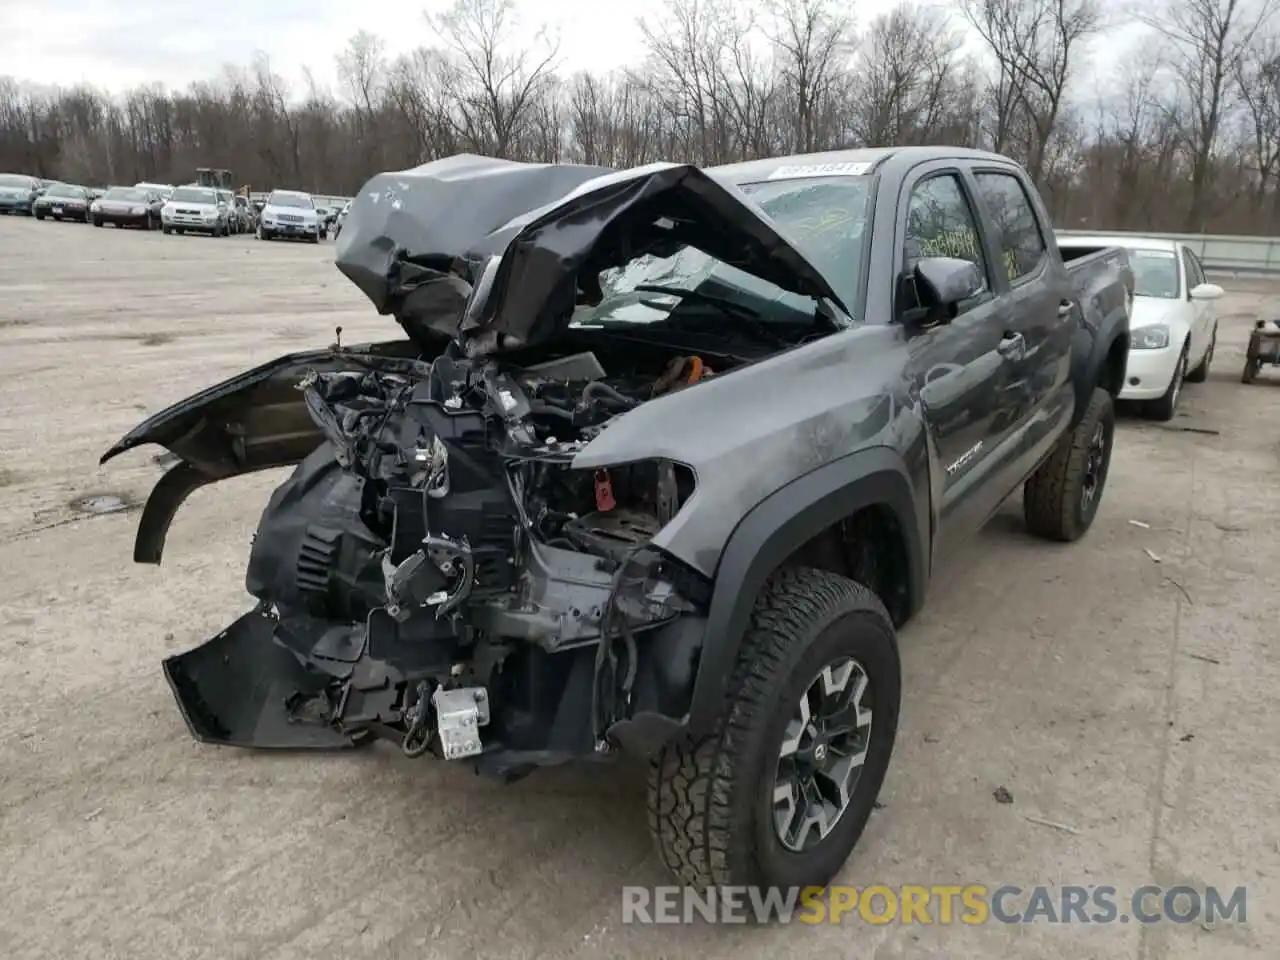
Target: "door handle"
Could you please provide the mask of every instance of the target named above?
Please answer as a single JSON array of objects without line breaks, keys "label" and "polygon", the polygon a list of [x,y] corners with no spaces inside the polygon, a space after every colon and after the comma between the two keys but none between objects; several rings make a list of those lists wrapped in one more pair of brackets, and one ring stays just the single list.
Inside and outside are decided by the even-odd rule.
[{"label": "door handle", "polygon": [[1074,304],[1068,300],[1061,300],[1057,312],[1059,318],[1066,318],[1070,316],[1073,310]]},{"label": "door handle", "polygon": [[1008,359],[1014,359],[1019,358],[1023,355],[1025,343],[1022,333],[1006,333],[997,346],[997,352],[1002,356]]}]

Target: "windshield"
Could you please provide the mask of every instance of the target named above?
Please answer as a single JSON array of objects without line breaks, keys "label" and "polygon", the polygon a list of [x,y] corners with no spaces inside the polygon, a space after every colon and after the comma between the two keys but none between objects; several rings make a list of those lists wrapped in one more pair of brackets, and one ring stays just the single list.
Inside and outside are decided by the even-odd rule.
[{"label": "windshield", "polygon": [[32,178],[20,175],[4,174],[0,174],[0,187],[15,187],[29,189],[32,187],[33,182]]},{"label": "windshield", "polygon": [[268,202],[270,206],[309,209],[313,209],[313,204],[311,198],[306,196],[279,194],[272,194]]},{"label": "windshield", "polygon": [[144,202],[147,198],[146,193],[142,190],[135,188],[111,188],[104,194],[102,199],[127,201]]},{"label": "windshield", "polygon": [[214,191],[210,189],[181,187],[175,190],[171,196],[171,201],[214,205],[217,201]]},{"label": "windshield", "polygon": [[56,197],[77,198],[82,196],[82,191],[76,187],[64,184],[51,185],[44,194],[49,197]]},{"label": "windshield", "polygon": [[1174,251],[1151,249],[1130,249],[1129,256],[1135,279],[1135,296],[1165,299],[1177,299],[1179,295],[1178,262]]},{"label": "windshield", "polygon": [[[837,177],[777,180],[741,185],[737,188],[752,199],[825,277],[856,317],[860,312],[861,294],[859,280],[865,245],[865,229],[872,177]],[[812,297],[791,293],[691,247],[685,247],[669,257],[643,256],[600,275],[603,300],[574,319],[577,323],[642,322],[664,319],[678,301],[655,303],[653,299],[664,295],[643,288],[658,286],[694,291],[732,300],[758,314],[761,320],[797,321],[797,313],[812,318],[815,303]]]}]

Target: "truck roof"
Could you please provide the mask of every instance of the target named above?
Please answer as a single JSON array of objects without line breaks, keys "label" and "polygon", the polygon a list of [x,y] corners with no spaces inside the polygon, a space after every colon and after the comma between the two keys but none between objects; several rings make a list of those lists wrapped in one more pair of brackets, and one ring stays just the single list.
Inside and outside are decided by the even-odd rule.
[{"label": "truck roof", "polygon": [[868,173],[892,160],[903,160],[912,165],[932,160],[947,159],[984,160],[1009,165],[1013,162],[1001,155],[987,151],[947,146],[914,146],[910,147],[866,147],[778,157],[740,162],[711,168],[708,172],[737,183],[744,183],[782,177],[860,175]]}]

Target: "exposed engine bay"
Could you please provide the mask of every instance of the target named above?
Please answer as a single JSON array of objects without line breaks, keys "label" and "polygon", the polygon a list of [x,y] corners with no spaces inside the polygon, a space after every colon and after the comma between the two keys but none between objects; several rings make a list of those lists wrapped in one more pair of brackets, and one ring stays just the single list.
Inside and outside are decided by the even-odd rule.
[{"label": "exposed engine bay", "polygon": [[[691,387],[718,374],[700,355],[629,361],[611,375],[590,350],[528,366],[464,358],[451,349],[432,362],[384,357],[344,372],[308,373],[299,385],[308,411],[326,439],[270,498],[255,535],[247,572],[247,588],[260,602],[252,633],[269,632],[304,668],[295,691],[273,690],[288,701],[287,721],[322,726],[347,737],[374,734],[397,741],[409,756],[434,751],[450,759],[479,755],[485,748],[479,728],[490,726],[505,756],[504,773],[520,768],[522,751],[547,763],[548,728],[573,699],[590,711],[590,722],[573,724],[577,736],[591,734],[596,752],[608,752],[606,733],[626,712],[639,668],[638,645],[645,633],[707,603],[706,580],[646,545],[692,492],[694,477],[683,465],[652,460],[594,472],[571,469],[573,455],[621,414],[655,397]],[[187,720],[212,732],[207,739],[240,740],[235,728],[252,726],[259,741],[263,716],[236,718],[243,708],[210,703],[202,648],[166,664],[176,692],[199,671],[207,715]]]},{"label": "exposed engine bay", "polygon": [[[501,775],[661,741],[686,722],[700,665],[716,559],[743,504],[707,504],[697,538],[687,528],[694,488],[698,446],[730,446],[748,469],[753,434],[729,417],[738,404],[717,381],[731,375],[746,393],[765,394],[769,378],[735,371],[848,326],[848,310],[828,278],[736,187],[689,165],[655,164],[625,172],[459,156],[372,178],[355,200],[334,254],[337,267],[402,327],[408,340],[288,355],[216,384],[147,419],[103,455],[102,462],[144,443],[159,443],[180,457],[147,498],[135,544],[135,561],[158,564],[169,525],[181,502],[198,487],[257,470],[294,467],[264,509],[251,549],[245,584],[259,605],[199,647],[164,661],[164,671],[191,731],[202,741],[257,747],[344,747],[376,737],[396,742],[406,754],[466,758]],[[648,264],[606,298],[601,277],[643,260]],[[674,423],[681,442],[664,442]]]}]

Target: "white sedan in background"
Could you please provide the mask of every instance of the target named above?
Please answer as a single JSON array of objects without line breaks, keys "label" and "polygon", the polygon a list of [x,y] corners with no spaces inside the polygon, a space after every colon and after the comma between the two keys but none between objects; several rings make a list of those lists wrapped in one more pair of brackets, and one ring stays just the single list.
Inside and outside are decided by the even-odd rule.
[{"label": "white sedan in background", "polygon": [[1125,383],[1119,399],[1141,402],[1146,413],[1155,420],[1170,420],[1174,415],[1184,382],[1203,382],[1207,377],[1214,351],[1217,325],[1216,301],[1224,295],[1223,287],[1206,281],[1203,267],[1191,249],[1183,242],[1132,235],[1087,237],[1089,236],[1058,236],[1058,245],[1068,260],[1111,245],[1126,248],[1135,276],[1135,291],[1131,319],[1131,338]]}]

